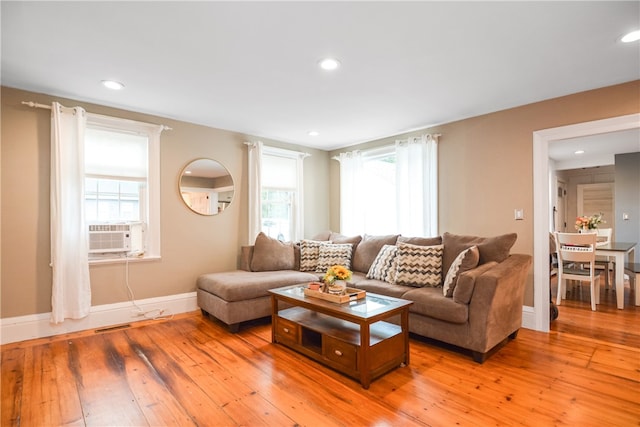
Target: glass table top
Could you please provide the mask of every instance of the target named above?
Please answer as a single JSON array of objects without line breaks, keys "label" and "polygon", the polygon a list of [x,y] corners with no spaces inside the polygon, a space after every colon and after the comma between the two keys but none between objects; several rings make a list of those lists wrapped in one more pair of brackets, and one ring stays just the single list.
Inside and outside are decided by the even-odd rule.
[{"label": "glass table top", "polygon": [[290,298],[296,300],[334,310],[365,318],[387,311],[413,304],[411,301],[401,299],[367,292],[365,297],[357,300],[341,303],[337,303],[305,295],[304,292],[306,285],[296,285],[293,286],[275,289],[269,291],[270,293]]}]

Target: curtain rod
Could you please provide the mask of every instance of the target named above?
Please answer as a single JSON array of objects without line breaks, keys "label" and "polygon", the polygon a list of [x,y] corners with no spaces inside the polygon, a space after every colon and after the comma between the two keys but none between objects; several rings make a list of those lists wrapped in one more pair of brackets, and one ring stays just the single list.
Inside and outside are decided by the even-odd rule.
[{"label": "curtain rod", "polygon": [[[22,101],[21,103],[24,105],[34,108],[39,108],[44,109],[51,110],[51,105],[37,103],[32,101]],[[161,130],[172,130],[174,129],[170,127],[165,125],[159,125],[161,128]]]},{"label": "curtain rod", "polygon": [[[289,149],[270,146],[269,145],[265,145],[266,149],[276,153],[276,155],[278,151],[282,153],[294,153],[303,156],[304,158],[309,157],[312,155],[310,153],[304,152]],[[255,146],[256,142],[244,142],[244,145],[251,147]]]}]

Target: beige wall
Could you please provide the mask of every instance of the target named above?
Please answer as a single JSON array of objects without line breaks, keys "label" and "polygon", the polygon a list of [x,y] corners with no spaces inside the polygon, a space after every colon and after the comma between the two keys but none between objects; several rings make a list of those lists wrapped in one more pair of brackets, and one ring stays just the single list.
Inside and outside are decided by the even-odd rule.
[{"label": "beige wall", "polygon": [[[610,87],[584,92],[459,121],[348,148],[365,148],[389,144],[400,138],[425,133],[440,133],[439,156],[439,232],[449,231],[453,233],[491,236],[515,231],[519,235],[512,251],[533,255],[533,156],[532,135],[534,131],[640,112],[640,80]],[[331,211],[330,224],[333,229],[339,229],[339,212],[336,207],[339,201],[339,165],[334,160],[331,165]],[[525,304],[533,306],[533,269],[528,280]],[[514,221],[514,211],[517,207],[524,209],[525,220]],[[331,156],[335,155],[346,150],[331,151]]]},{"label": "beige wall", "polygon": [[[174,130],[164,132],[161,140],[162,208],[162,261],[135,263],[130,266],[130,280],[137,299],[194,291],[195,278],[201,273],[228,269],[236,266],[240,245],[247,243],[246,152],[243,142],[259,138],[232,132],[156,117],[6,88],[2,88],[1,205],[1,318],[50,312],[49,225],[49,111],[25,107],[19,102],[29,100],[47,104],[55,99],[66,105],[81,105],[91,112],[168,125]],[[397,139],[426,132],[442,134],[439,147],[439,231],[489,236],[516,231],[519,237],[512,251],[533,254],[533,205],[532,132],[538,130],[640,112],[640,80],[528,105],[363,144],[358,148],[385,145]],[[270,145],[301,150],[312,154],[305,162],[304,192],[305,220],[305,238],[325,229],[339,230],[339,165],[329,158],[337,153],[310,149],[262,139]],[[178,191],[178,174],[189,161],[202,157],[210,157],[226,165],[235,181],[237,193],[234,202],[223,214],[211,217],[194,214],[182,203]],[[91,266],[93,305],[127,301],[123,265]],[[533,279],[531,274],[524,304],[533,305]],[[525,220],[515,221],[512,214],[515,208],[524,208]]]},{"label": "beige wall", "polygon": [[[21,100],[48,104],[55,99],[68,106],[81,105],[91,112],[170,126],[174,130],[162,132],[161,141],[161,228],[162,260],[130,263],[130,283],[136,298],[141,299],[195,291],[195,278],[203,273],[236,268],[240,245],[247,244],[247,188],[246,177],[247,149],[243,142],[261,139],[265,144],[307,152],[312,155],[305,159],[305,193],[315,195],[305,199],[305,236],[310,236],[328,228],[328,207],[323,201],[328,199],[328,158],[326,152],[198,125],[2,87],[1,136],[1,255],[1,318],[51,312],[51,285],[49,227],[50,111],[21,105]],[[178,189],[178,176],[183,167],[191,161],[202,156],[219,161],[230,171],[236,186],[234,201],[222,214],[208,217],[195,214],[183,204]],[[92,305],[99,305],[127,301],[124,264],[91,265]]]}]

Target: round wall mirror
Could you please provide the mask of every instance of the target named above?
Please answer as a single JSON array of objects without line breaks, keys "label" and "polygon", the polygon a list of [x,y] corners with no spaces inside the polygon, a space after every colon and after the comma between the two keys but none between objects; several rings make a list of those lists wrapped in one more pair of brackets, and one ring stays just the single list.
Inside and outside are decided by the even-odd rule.
[{"label": "round wall mirror", "polygon": [[184,167],[181,173],[179,181],[179,189],[183,202],[193,211],[202,215],[216,215],[224,211],[232,201],[234,193],[234,185],[233,180],[228,170],[221,164],[215,160],[202,158],[194,160]]}]

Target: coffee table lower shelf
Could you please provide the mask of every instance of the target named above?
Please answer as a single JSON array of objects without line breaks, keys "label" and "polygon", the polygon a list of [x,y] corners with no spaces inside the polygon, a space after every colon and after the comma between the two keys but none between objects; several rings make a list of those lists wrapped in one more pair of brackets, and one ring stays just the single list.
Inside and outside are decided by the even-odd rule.
[{"label": "coffee table lower shelf", "polygon": [[360,381],[364,388],[368,388],[370,381],[408,362],[408,358],[406,352],[406,335],[400,326],[384,321],[378,321],[365,326],[369,328],[369,342],[362,342],[362,325],[307,309],[303,307],[291,307],[277,312],[273,320],[273,335],[274,341],[299,352],[331,368]]}]

